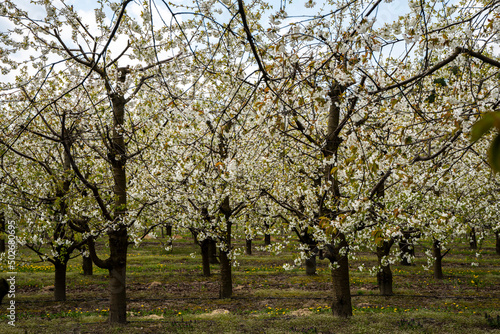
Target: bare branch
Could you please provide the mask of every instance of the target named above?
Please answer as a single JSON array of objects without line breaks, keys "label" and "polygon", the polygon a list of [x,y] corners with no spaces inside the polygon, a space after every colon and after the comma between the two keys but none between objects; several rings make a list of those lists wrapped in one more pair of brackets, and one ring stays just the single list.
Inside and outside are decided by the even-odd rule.
[{"label": "bare branch", "polygon": [[392,173],[392,169],[390,167],[389,169],[382,177],[379,181],[372,189],[370,192],[370,196],[368,197],[371,199],[379,192],[380,188],[384,186],[384,184],[387,179]]},{"label": "bare branch", "polygon": [[253,54],[257,62],[259,69],[262,73],[264,78],[264,81],[268,82],[267,81],[271,80],[260,57],[255,44],[254,39],[251,32],[249,27],[248,24],[242,0],[238,0],[238,11],[240,14],[245,32]]},{"label": "bare branch", "polygon": [[475,52],[466,48],[457,47],[452,54],[440,62],[433,66],[428,69],[422,73],[412,77],[404,81],[369,92],[371,95],[387,91],[392,89],[401,87],[420,79],[430,75],[448,64],[457,58],[461,53],[467,54],[491,65],[500,68],[500,62],[496,60],[483,55],[477,52]]},{"label": "bare branch", "polygon": [[433,159],[437,157],[441,154],[446,151],[446,150],[452,143],[458,139],[458,138],[462,133],[462,131],[460,129],[447,144],[443,146],[440,150],[433,154],[425,157],[420,156],[416,156],[411,162],[412,164],[418,161],[428,161]]}]

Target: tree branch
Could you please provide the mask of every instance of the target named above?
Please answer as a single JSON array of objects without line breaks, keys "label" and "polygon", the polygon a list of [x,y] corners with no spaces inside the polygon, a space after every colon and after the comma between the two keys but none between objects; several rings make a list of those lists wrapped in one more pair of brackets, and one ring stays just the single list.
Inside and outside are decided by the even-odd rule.
[{"label": "tree branch", "polygon": [[251,32],[249,27],[248,24],[242,0],[238,0],[238,11],[240,14],[242,21],[243,26],[247,37],[247,41],[249,42],[252,52],[257,62],[259,69],[262,73],[264,78],[264,81],[268,81],[271,80],[266,70],[264,65],[261,60],[254,42],[254,39]]},{"label": "tree branch", "polygon": [[412,164],[419,161],[427,161],[431,160],[435,158],[441,154],[445,152],[445,151],[453,142],[457,140],[462,133],[462,132],[463,131],[459,130],[448,143],[443,146],[440,150],[433,154],[428,156],[424,157],[418,155],[412,160]]},{"label": "tree branch", "polygon": [[461,53],[467,54],[478,59],[495,67],[500,68],[500,62],[496,60],[483,55],[482,54],[463,47],[457,47],[452,54],[440,62],[423,72],[424,73],[419,74],[401,82],[375,90],[376,91],[369,92],[371,95],[387,91],[392,89],[401,87],[420,79],[430,75],[448,64],[457,58]]},{"label": "tree branch", "polygon": [[378,192],[381,186],[382,187],[383,187],[385,182],[387,179],[392,173],[392,169],[390,167],[388,170],[382,177],[379,181],[372,189],[370,192],[370,194],[369,198],[372,199]]}]

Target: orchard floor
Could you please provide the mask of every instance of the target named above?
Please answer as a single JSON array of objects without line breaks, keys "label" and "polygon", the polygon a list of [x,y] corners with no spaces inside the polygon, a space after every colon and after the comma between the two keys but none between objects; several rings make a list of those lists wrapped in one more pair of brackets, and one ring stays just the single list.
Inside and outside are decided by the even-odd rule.
[{"label": "orchard floor", "polygon": [[[417,246],[416,266],[393,265],[395,295],[390,297],[379,296],[375,277],[367,270],[376,264],[376,256],[367,250],[351,261],[351,288],[354,316],[349,319],[333,319],[329,305],[331,278],[327,262],[318,260],[317,275],[308,277],[302,267],[287,271],[282,268],[283,264],[293,262],[293,256],[289,250],[278,256],[254,249],[252,256],[243,255],[238,258],[239,266],[233,268],[233,299],[218,299],[218,265],[211,265],[213,275],[207,278],[201,275],[201,258],[197,247],[187,235],[176,239],[172,253],[163,251],[159,241],[149,239],[138,248],[130,248],[128,264],[128,324],[123,326],[109,326],[106,322],[108,313],[107,272],[94,267],[94,276],[82,276],[79,258],[72,260],[68,269],[66,302],[54,302],[52,293],[53,267],[46,263],[18,263],[16,282],[16,327],[9,326],[6,314],[8,298],[4,298],[0,315],[0,333],[418,333],[500,333],[500,322],[497,318],[500,314],[500,256],[495,254],[493,242],[487,240],[479,251],[467,249],[468,244],[457,244],[444,259],[443,267],[445,278],[441,280],[433,279],[432,272],[422,269],[427,260],[422,256],[425,246]],[[34,258],[27,250],[21,250],[21,259]],[[361,263],[365,263],[365,271],[357,270]],[[262,246],[262,241],[257,241],[255,246]],[[474,255],[478,252],[482,253],[479,259]]]}]

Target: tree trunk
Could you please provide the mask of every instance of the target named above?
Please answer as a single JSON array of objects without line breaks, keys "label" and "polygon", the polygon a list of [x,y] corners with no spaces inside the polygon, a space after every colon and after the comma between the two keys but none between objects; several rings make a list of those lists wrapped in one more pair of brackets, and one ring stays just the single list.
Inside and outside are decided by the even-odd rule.
[{"label": "tree trunk", "polygon": [[229,258],[229,253],[231,250],[232,226],[231,219],[232,211],[230,207],[230,201],[229,196],[226,196],[222,203],[220,208],[222,213],[224,214],[226,229],[225,234],[222,240],[225,243],[224,248],[219,250],[220,264],[221,271],[220,292],[220,299],[231,298],[232,294],[232,268],[231,261]]},{"label": "tree trunk", "polygon": [[209,245],[208,243],[209,251],[209,260],[210,264],[219,264],[219,261],[217,257],[217,250],[216,241],[212,239],[209,239]]},{"label": "tree trunk", "polygon": [[116,265],[111,269],[109,270],[110,280],[110,302],[109,323],[119,323],[123,324],[126,323],[126,267],[122,265]]},{"label": "tree trunk", "polygon": [[210,239],[204,239],[200,244],[201,251],[202,257],[202,264],[203,276],[207,277],[211,276],[210,265],[210,258],[209,249]]},{"label": "tree trunk", "polygon": [[252,255],[252,239],[246,239],[246,255]]},{"label": "tree trunk", "polygon": [[[166,228],[166,235],[168,242],[167,240],[167,245],[168,247],[172,247],[173,246],[172,231],[172,225],[167,225]],[[162,227],[162,237],[165,238],[165,236],[163,234],[163,225]]]},{"label": "tree trunk", "polygon": [[232,294],[232,269],[230,260],[228,256],[228,251],[219,250],[220,260],[220,267],[221,271],[220,284],[220,291],[219,298],[223,299],[227,298],[231,298]]},{"label": "tree trunk", "polygon": [[477,240],[476,232],[474,227],[472,227],[470,232],[469,235],[469,239],[470,249],[473,250],[477,250],[478,247]]},{"label": "tree trunk", "polygon": [[348,244],[343,233],[338,234],[339,243],[336,245],[327,245],[326,250],[321,251],[320,258],[328,258],[333,266],[331,271],[332,275],[332,307],[331,305],[332,312],[335,317],[347,318],[352,316],[352,309],[350,289],[349,272],[348,253],[347,255]]},{"label": "tree trunk", "polygon": [[1,212],[0,213],[0,253],[4,253],[5,251],[5,215],[3,211]]},{"label": "tree trunk", "polygon": [[496,240],[496,254],[499,255],[500,255],[500,230],[499,232],[495,232]]},{"label": "tree trunk", "polygon": [[337,263],[337,267],[332,270],[333,291],[332,312],[334,316],[339,317],[346,318],[352,316],[352,310],[350,288],[349,275],[349,271],[348,256],[342,256]]},{"label": "tree trunk", "polygon": [[392,272],[390,268],[390,266],[383,266],[381,268],[377,274],[377,280],[379,288],[380,295],[385,296],[390,296],[394,295],[392,285],[393,287],[393,277]]},{"label": "tree trunk", "polygon": [[443,279],[442,264],[442,260],[443,256],[441,253],[440,243],[438,240],[434,240],[433,245],[433,255],[435,259],[434,264],[434,278],[439,279]]},{"label": "tree trunk", "polygon": [[5,278],[0,278],[0,304],[1,304],[4,297],[8,294],[10,289],[10,285]]},{"label": "tree trunk", "polygon": [[271,235],[266,233],[264,237],[264,242],[265,246],[271,245]]},{"label": "tree trunk", "polygon": [[117,231],[113,231],[109,233],[109,242],[111,266],[109,270],[110,280],[110,302],[109,323],[126,323],[126,266],[128,242],[128,234],[125,226],[121,225]]},{"label": "tree trunk", "polygon": [[391,270],[390,265],[387,261],[384,261],[384,257],[387,257],[394,242],[394,240],[392,239],[388,241],[383,241],[382,244],[377,246],[377,253],[378,263],[380,268],[377,274],[377,280],[380,294],[384,296],[389,296],[393,295],[393,275]]},{"label": "tree trunk", "polygon": [[[113,175],[114,186],[113,190],[114,196],[113,210],[114,214],[113,221],[113,227],[108,231],[110,255],[109,260],[110,290],[110,301],[109,322],[112,324],[118,323],[122,324],[126,323],[126,268],[128,241],[128,236],[127,225],[121,220],[127,215],[127,176],[126,172],[127,154],[127,147],[122,129],[125,123],[125,108],[126,100],[123,95],[114,92],[110,92],[113,109],[113,131],[112,144],[110,148],[110,152]],[[119,78],[119,82],[125,82],[126,76],[126,72],[121,72]]]},{"label": "tree trunk", "polygon": [[82,263],[83,275],[88,276],[92,276],[93,274],[93,263],[91,258],[86,256],[82,256]]},{"label": "tree trunk", "polygon": [[306,271],[306,275],[310,275],[310,276],[318,274],[316,272],[317,263],[315,254],[313,254],[305,261]]},{"label": "tree trunk", "polygon": [[56,301],[66,301],[66,279],[67,263],[64,263],[60,261],[56,261],[54,265],[55,267],[55,273],[54,292],[54,296]]},{"label": "tree trunk", "polygon": [[194,244],[198,244],[197,232],[194,232],[194,230],[191,230],[191,233],[193,238],[193,242]]}]

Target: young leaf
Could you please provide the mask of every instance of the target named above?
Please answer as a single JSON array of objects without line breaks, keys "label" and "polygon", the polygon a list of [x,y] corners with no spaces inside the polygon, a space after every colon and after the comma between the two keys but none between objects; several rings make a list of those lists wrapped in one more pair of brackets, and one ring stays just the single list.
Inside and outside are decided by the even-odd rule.
[{"label": "young leaf", "polygon": [[489,150],[489,157],[491,168],[496,172],[500,172],[500,134],[497,134],[491,143]]},{"label": "young leaf", "polygon": [[434,84],[439,85],[443,87],[446,87],[447,86],[446,81],[444,78],[439,78],[434,80]]},{"label": "young leaf", "polygon": [[492,113],[487,113],[479,120],[472,126],[471,135],[471,141],[475,142],[476,141],[489,131],[494,124],[494,114]]},{"label": "young leaf", "polygon": [[436,98],[436,93],[434,89],[431,94],[425,99],[425,102],[430,103],[434,103]]}]

